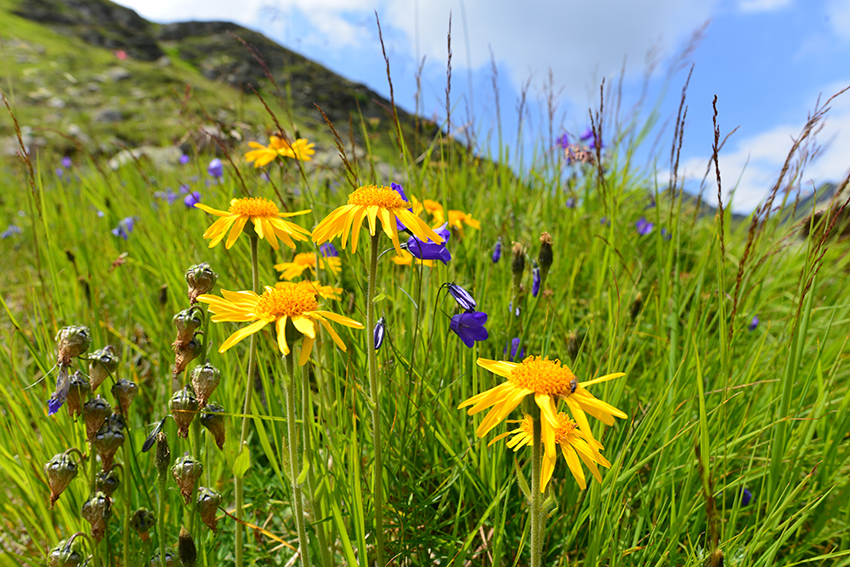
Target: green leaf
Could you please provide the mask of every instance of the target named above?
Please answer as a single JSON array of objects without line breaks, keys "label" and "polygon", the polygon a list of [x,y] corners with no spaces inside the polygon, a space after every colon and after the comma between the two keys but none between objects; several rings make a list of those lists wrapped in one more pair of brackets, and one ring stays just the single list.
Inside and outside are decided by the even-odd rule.
[{"label": "green leaf", "polygon": [[241,452],[233,464],[232,471],[235,477],[239,478],[243,478],[245,474],[251,465],[250,452],[246,443],[245,443]]},{"label": "green leaf", "polygon": [[529,486],[522,470],[515,456],[514,461],[515,468],[517,475],[518,483],[523,494],[530,502],[531,499],[531,492]]},{"label": "green leaf", "polygon": [[296,484],[301,485],[304,483],[307,478],[308,473],[310,468],[310,463],[305,457],[303,460],[302,469],[297,478]]}]

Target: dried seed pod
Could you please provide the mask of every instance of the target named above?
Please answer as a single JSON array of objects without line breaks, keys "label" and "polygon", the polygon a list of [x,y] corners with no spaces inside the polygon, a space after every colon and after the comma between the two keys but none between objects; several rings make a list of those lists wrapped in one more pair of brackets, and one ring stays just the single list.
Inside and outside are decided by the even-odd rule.
[{"label": "dried seed pod", "polygon": [[91,343],[91,333],[88,327],[82,326],[69,326],[61,328],[55,337],[58,347],[57,365],[62,366],[69,366],[72,358],[79,356],[87,350]]},{"label": "dried seed pod", "polygon": [[177,336],[172,346],[175,352],[186,345],[191,341],[196,330],[200,328],[203,323],[203,313],[199,308],[193,307],[179,312],[173,317],[172,321],[177,329]]},{"label": "dried seed pod", "polygon": [[94,436],[101,427],[112,412],[111,405],[99,395],[97,395],[84,404],[82,408],[82,416],[86,426],[87,439],[91,442]]},{"label": "dried seed pod", "polygon": [[102,491],[106,496],[110,497],[120,485],[121,480],[116,469],[121,468],[123,469],[122,465],[119,463],[113,466],[108,470],[104,470],[96,475],[95,484],[96,490]]},{"label": "dried seed pod", "polygon": [[92,390],[91,386],[87,378],[77,370],[71,378],[66,400],[68,405],[68,410],[71,416],[80,416],[82,412],[82,404],[90,397]]},{"label": "dried seed pod", "polygon": [[[178,567],[179,565],[174,554],[170,551],[166,551],[165,556],[165,567]],[[151,559],[150,563],[151,567],[162,567],[161,556],[158,551]]]},{"label": "dried seed pod", "polygon": [[94,449],[96,450],[102,461],[102,470],[108,470],[112,468],[114,456],[117,451],[123,444],[125,437],[124,433],[125,425],[122,418],[119,414],[112,414],[105,422],[101,428],[97,431],[91,443]]},{"label": "dried seed pod", "polygon": [[220,371],[208,362],[204,364],[197,366],[190,373],[192,384],[199,407],[203,407],[220,382]]},{"label": "dried seed pod", "polygon": [[222,499],[221,495],[213,490],[205,487],[200,487],[197,494],[196,501],[196,509],[199,513],[203,522],[215,533],[217,529],[217,523],[216,514]]},{"label": "dried seed pod", "polygon": [[186,452],[182,457],[178,458],[171,469],[172,475],[180,490],[186,504],[189,504],[195,483],[199,479],[203,472],[203,464],[195,460]]},{"label": "dried seed pod", "polygon": [[145,508],[140,508],[134,512],[130,520],[131,527],[137,532],[144,543],[150,539],[149,531],[156,525],[156,517],[154,513]]},{"label": "dried seed pod", "polygon": [[133,382],[125,379],[121,379],[112,386],[111,391],[114,397],[117,399],[120,411],[123,415],[126,415],[133,400],[138,392],[138,386]]},{"label": "dried seed pod", "polygon": [[71,453],[75,452],[82,458],[79,449],[73,448],[56,455],[44,465],[44,471],[47,477],[48,485],[51,491],[51,508],[78,473],[78,463],[71,457]]},{"label": "dried seed pod", "polygon": [[193,306],[197,301],[197,297],[212,290],[217,280],[217,274],[213,271],[208,263],[202,263],[189,267],[186,272],[185,277],[188,287],[188,298]]},{"label": "dried seed pod", "polygon": [[189,426],[194,418],[198,410],[198,403],[192,391],[187,387],[175,393],[171,399],[171,414],[178,426],[178,435],[184,438],[188,437]]},{"label": "dried seed pod", "polygon": [[184,371],[189,362],[196,358],[202,353],[203,347],[196,334],[188,343],[179,347],[179,348],[175,346],[175,365],[172,372],[173,376],[177,376]]},{"label": "dried seed pod", "polygon": [[89,374],[91,378],[91,387],[93,391],[111,375],[113,376],[119,365],[119,358],[113,346],[108,344],[107,346],[92,353],[89,357]]},{"label": "dried seed pod", "polygon": [[223,446],[225,442],[225,437],[224,408],[215,402],[210,402],[204,406],[200,418],[201,425],[207,429],[213,436],[219,448],[223,451]]},{"label": "dried seed pod", "polygon": [[182,525],[178,538],[178,554],[182,567],[195,567],[197,559],[197,550],[193,539],[190,533]]},{"label": "dried seed pod", "polygon": [[82,555],[74,548],[73,544],[75,537],[70,538],[72,539],[60,541],[48,554],[47,563],[48,567],[79,567],[83,559]]},{"label": "dried seed pod", "polygon": [[97,491],[89,497],[82,507],[82,517],[91,524],[91,535],[98,544],[106,532],[106,521],[111,515],[112,500],[101,491]]}]

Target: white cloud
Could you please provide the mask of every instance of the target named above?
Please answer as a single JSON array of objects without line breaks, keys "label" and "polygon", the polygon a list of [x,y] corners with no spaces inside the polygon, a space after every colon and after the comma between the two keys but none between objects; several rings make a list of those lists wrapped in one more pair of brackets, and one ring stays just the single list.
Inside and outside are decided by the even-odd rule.
[{"label": "white cloud", "polygon": [[739,9],[744,12],[768,12],[783,9],[791,6],[793,0],[740,0],[739,5]]},{"label": "white cloud", "polygon": [[[805,123],[806,112],[802,112],[800,123],[775,126],[767,131],[737,139],[733,136],[719,156],[724,205],[728,207],[731,194],[734,189],[731,207],[738,212],[750,212],[762,202],[774,185],[793,142],[792,138],[799,136]],[[834,100],[822,122],[823,128],[815,139],[821,146],[821,153],[805,170],[800,181],[803,191],[807,192],[827,181],[836,182],[844,178],[850,170],[850,91]],[[707,161],[706,157],[690,159],[680,167],[687,179],[698,183],[704,175]],[[713,166],[706,183],[705,199],[715,205],[717,188]],[[849,79],[844,83],[837,83],[827,87],[823,90],[827,97],[839,91],[850,83]]]},{"label": "white cloud", "polygon": [[830,0],[827,5],[827,16],[831,27],[836,36],[844,40],[850,40],[850,0]]}]

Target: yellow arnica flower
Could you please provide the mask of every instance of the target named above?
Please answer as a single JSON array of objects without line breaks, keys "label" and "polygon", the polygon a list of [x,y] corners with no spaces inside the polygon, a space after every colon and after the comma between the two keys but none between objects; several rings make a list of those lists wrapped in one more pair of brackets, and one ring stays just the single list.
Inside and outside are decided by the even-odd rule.
[{"label": "yellow arnica flower", "polygon": [[[563,455],[573,476],[581,489],[585,489],[587,485],[581,462],[586,465],[598,482],[602,483],[602,478],[598,469],[597,464],[610,469],[611,463],[598,453],[603,447],[595,440],[588,441],[572,419],[566,413],[560,412],[556,416],[558,424],[554,429],[554,440],[556,445],[560,447]],[[520,427],[500,435],[493,439],[488,446],[507,436],[513,435],[506,445],[516,451],[523,447],[532,445],[533,439],[533,422],[531,416],[525,416],[521,423]],[[558,455],[545,455],[542,460],[540,491],[544,492],[547,485],[552,476]],[[547,420],[541,420],[541,430],[551,427]]]},{"label": "yellow arnica flower", "polygon": [[429,199],[425,199],[422,203],[425,211],[434,218],[435,225],[442,225],[445,221],[444,210],[442,206],[437,202]]},{"label": "yellow arnica flower", "polygon": [[310,233],[307,229],[282,219],[288,217],[307,214],[310,210],[287,213],[281,213],[275,203],[265,198],[233,198],[227,211],[214,209],[201,203],[195,203],[196,207],[206,212],[220,217],[205,232],[202,238],[211,239],[209,248],[216,246],[230,231],[224,246],[228,249],[232,247],[248,221],[252,222],[256,233],[260,239],[266,238],[275,250],[279,249],[278,238],[291,248],[296,248],[293,240],[306,241]]},{"label": "yellow arnica flower", "polygon": [[[328,299],[339,300],[343,289],[321,284],[317,282],[308,280],[302,280],[296,284],[300,286],[314,294],[322,298]],[[275,287],[287,285],[283,282],[278,282]]]},{"label": "yellow arnica flower", "polygon": [[[299,253],[294,258],[292,262],[287,262],[274,265],[275,269],[282,272],[281,278],[291,280],[301,275],[308,268],[313,274],[317,274],[317,258],[315,253]],[[337,257],[318,258],[318,269],[325,269],[337,273],[341,272],[341,259]]]},{"label": "yellow arnica flower", "polygon": [[303,365],[308,361],[316,335],[317,324],[321,324],[327,331],[341,350],[346,351],[346,347],[339,336],[329,323],[331,321],[353,328],[363,329],[363,324],[329,311],[320,310],[316,297],[316,291],[307,286],[288,282],[280,282],[274,287],[266,286],[262,296],[250,291],[232,292],[221,289],[222,297],[206,294],[199,296],[197,300],[209,304],[209,310],[213,315],[212,322],[251,322],[251,324],[236,331],[221,344],[218,352],[223,353],[248,336],[259,331],[271,323],[275,324],[279,349],[285,356],[291,352],[287,339],[287,331],[291,341],[296,331],[304,336],[299,364]]},{"label": "yellow arnica flower", "polygon": [[396,219],[401,223],[423,242],[429,239],[438,244],[443,242],[442,238],[422,220],[409,211],[410,203],[404,200],[398,192],[389,187],[369,185],[359,188],[349,195],[348,204],[335,209],[313,229],[313,241],[317,244],[322,244],[338,236],[342,236],[341,243],[344,250],[350,234],[353,253],[356,250],[359,234],[364,217],[368,219],[370,234],[375,236],[377,225],[376,220],[380,220],[384,233],[391,238],[397,254],[402,255],[398,234]]},{"label": "yellow arnica flower", "polygon": [[[412,265],[414,257],[406,250],[402,250],[402,254],[394,256],[392,260],[396,265],[407,266]],[[423,265],[429,267],[433,267],[435,261],[431,260],[424,260],[416,259],[416,265]]]},{"label": "yellow arnica flower", "polygon": [[256,142],[248,142],[249,147],[254,148],[254,150],[247,152],[244,156],[247,162],[254,162],[254,167],[257,168],[264,166],[273,161],[279,156],[290,157],[294,157],[290,144],[278,136],[271,136],[269,146],[264,146]]},{"label": "yellow arnica flower", "polygon": [[480,221],[476,220],[470,215],[461,211],[455,210],[448,210],[448,222],[449,228],[455,228],[462,238],[464,234],[463,223],[475,229],[480,229]]},{"label": "yellow arnica flower", "polygon": [[299,138],[292,144],[290,152],[292,154],[289,156],[301,161],[311,161],[312,157],[315,153],[314,147],[315,143],[309,143],[307,139]]},{"label": "yellow arnica flower", "polygon": [[505,377],[508,381],[464,401],[458,408],[470,407],[468,414],[473,415],[488,408],[492,408],[477,428],[476,434],[480,439],[506,418],[510,412],[518,406],[526,396],[533,395],[544,422],[550,425],[542,430],[546,455],[550,458],[555,455],[555,430],[559,425],[555,403],[560,399],[564,399],[595,453],[597,444],[593,437],[586,414],[590,414],[608,425],[614,425],[613,417],[627,418],[626,414],[614,407],[596,398],[585,387],[625,375],[621,373],[610,374],[580,384],[572,371],[558,361],[529,355],[520,364],[503,361],[497,361],[479,358],[476,364],[495,374]]}]

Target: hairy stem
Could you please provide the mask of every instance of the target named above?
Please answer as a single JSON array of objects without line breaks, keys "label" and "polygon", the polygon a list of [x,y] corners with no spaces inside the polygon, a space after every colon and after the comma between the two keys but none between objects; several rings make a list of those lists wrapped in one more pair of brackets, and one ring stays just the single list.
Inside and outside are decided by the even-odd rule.
[{"label": "hairy stem", "polygon": [[298,437],[296,428],[295,405],[295,374],[294,348],[285,357],[287,375],[282,382],[286,406],[287,434],[287,444],[289,455],[289,474],[292,485],[292,495],[294,512],[297,528],[301,557],[301,567],[309,567],[309,551],[305,525],[302,490],[298,478],[299,474],[297,444],[298,446]]},{"label": "hairy stem", "polygon": [[[303,450],[304,457],[309,464],[308,475],[308,500],[314,519],[318,520],[322,516],[321,501],[317,496],[317,487],[315,471],[317,464],[312,455],[312,428],[313,424],[312,411],[312,405],[310,400],[309,365],[301,366],[302,386],[302,400]],[[321,563],[323,567],[331,567],[332,562],[323,524],[317,522],[314,526],[321,554]]]},{"label": "hairy stem", "polygon": [[[373,470],[373,502],[375,513],[375,542],[378,567],[385,567],[383,521],[382,462],[381,438],[380,386],[378,382],[376,352],[371,342],[367,347],[371,402],[374,455]],[[379,232],[371,237],[371,252],[367,293],[367,328],[369,333],[373,332],[375,325],[374,299],[376,288],[376,280]]]}]

